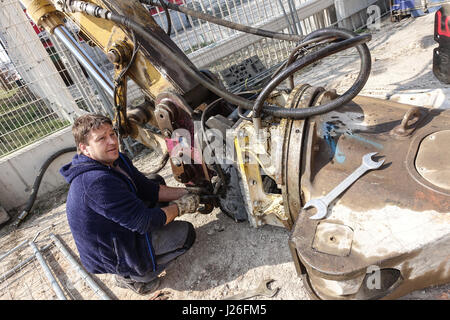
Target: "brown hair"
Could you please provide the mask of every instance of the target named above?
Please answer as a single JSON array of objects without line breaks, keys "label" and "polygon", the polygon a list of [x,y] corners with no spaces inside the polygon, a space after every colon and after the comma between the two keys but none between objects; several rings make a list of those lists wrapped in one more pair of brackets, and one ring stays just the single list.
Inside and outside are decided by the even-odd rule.
[{"label": "brown hair", "polygon": [[77,146],[77,151],[80,152],[79,147],[79,143],[87,144],[88,139],[90,133],[92,129],[97,129],[104,124],[108,124],[112,126],[112,121],[107,117],[103,115],[99,114],[86,114],[77,118],[74,122],[72,129],[72,133],[74,137],[76,146]]}]

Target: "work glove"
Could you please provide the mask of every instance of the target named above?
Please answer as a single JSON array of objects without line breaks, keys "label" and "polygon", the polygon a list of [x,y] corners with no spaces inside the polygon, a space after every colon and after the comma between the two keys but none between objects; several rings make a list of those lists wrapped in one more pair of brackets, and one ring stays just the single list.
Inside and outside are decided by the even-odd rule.
[{"label": "work glove", "polygon": [[176,204],[178,208],[178,216],[181,216],[186,213],[194,213],[196,212],[198,208],[200,203],[200,199],[199,195],[190,193],[188,193],[180,198],[171,202],[171,204]]}]

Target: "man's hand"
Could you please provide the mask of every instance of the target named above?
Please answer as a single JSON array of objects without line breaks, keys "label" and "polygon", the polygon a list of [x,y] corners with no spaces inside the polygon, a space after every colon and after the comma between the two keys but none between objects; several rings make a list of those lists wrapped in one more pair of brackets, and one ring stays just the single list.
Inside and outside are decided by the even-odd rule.
[{"label": "man's hand", "polygon": [[196,187],[186,186],[185,189],[190,193],[200,195],[207,195],[212,193],[213,192],[204,187]]},{"label": "man's hand", "polygon": [[178,199],[173,201],[172,203],[177,205],[178,209],[178,216],[180,216],[186,213],[194,213],[196,212],[198,208],[200,203],[200,199],[199,195],[189,193],[185,195]]}]

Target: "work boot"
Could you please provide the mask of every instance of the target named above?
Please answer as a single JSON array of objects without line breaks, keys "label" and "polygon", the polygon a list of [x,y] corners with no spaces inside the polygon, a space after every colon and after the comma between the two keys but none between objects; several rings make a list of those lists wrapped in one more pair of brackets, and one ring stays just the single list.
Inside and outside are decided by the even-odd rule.
[{"label": "work boot", "polygon": [[126,288],[131,290],[138,294],[143,295],[149,294],[156,290],[159,286],[160,284],[160,280],[159,278],[155,278],[155,279],[149,282],[139,282],[135,281],[130,278],[124,277],[119,275],[115,275],[116,286],[123,288]]}]

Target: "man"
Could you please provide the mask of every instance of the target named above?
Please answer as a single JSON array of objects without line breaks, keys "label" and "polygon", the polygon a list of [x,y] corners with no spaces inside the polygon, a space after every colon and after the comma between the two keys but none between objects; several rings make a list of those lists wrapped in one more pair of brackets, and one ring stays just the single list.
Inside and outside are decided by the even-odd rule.
[{"label": "man", "polygon": [[[188,192],[185,188],[166,187],[163,179],[158,183],[147,178],[133,166],[132,162],[123,154],[119,152],[119,142],[110,119],[101,115],[86,114],[80,117],[73,124],[72,131],[78,151],[70,163],[62,167],[60,172],[70,184],[66,206],[68,222],[83,265],[90,273],[108,273],[115,274],[117,286],[131,289],[140,294],[151,293],[159,284],[159,275],[171,261],[188,250],[195,240],[195,232],[191,223],[184,221],[172,221],[177,217],[187,213],[195,213],[199,205],[199,196]],[[155,206],[164,202],[169,204],[160,208]]]}]

